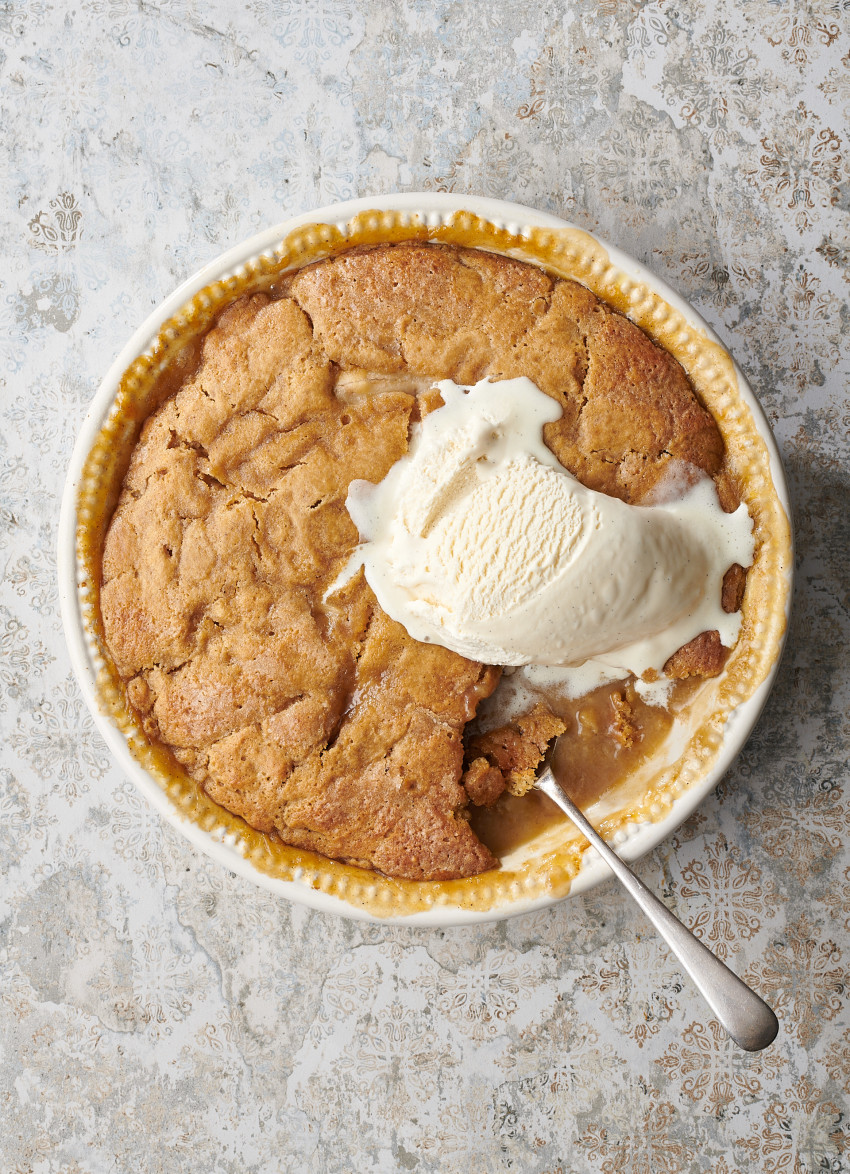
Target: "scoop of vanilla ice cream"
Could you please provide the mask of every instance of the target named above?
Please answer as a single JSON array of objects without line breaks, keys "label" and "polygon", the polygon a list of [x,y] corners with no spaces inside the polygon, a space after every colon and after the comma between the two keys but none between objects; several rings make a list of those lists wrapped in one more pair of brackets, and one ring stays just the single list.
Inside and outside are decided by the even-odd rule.
[{"label": "scoop of vanilla ice cream", "polygon": [[463,388],[448,380],[437,384],[444,404],[415,427],[409,453],[397,462],[379,485],[357,480],[350,488],[346,506],[363,539],[350,568],[361,563],[382,608],[418,640],[438,643],[474,660],[503,665],[578,666],[590,661],[639,675],[651,667],[659,671],[672,653],[703,630],[717,629],[727,647],[737,639],[741,616],[724,614],[721,605],[722,576],[733,561],[749,567],[753,556],[752,525],[744,505],[731,515],[722,511],[712,482],[705,477],[676,503],[634,507],[585,487],[563,468],[542,440],[543,425],[560,417],[560,407],[525,377]]}]

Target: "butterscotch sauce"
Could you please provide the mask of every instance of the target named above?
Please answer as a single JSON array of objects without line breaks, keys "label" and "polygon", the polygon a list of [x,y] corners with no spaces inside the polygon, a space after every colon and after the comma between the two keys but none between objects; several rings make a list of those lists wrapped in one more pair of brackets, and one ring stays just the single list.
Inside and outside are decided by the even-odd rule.
[{"label": "butterscotch sauce", "polygon": [[[555,763],[556,774],[572,800],[584,811],[618,787],[658,753],[671,731],[677,714],[681,712],[702,682],[682,681],[673,683],[665,707],[650,705],[638,694],[633,679],[606,684],[581,697],[572,699],[552,691],[543,696],[548,706],[566,723],[567,729],[559,738]],[[471,825],[489,849],[502,859],[567,819],[554,804],[540,792],[532,791],[521,797],[505,792],[491,808],[472,808]]]},{"label": "butterscotch sauce", "polygon": [[496,857],[502,859],[567,819],[549,798],[541,792],[533,790],[520,797],[505,791],[491,808],[471,807],[471,827]]}]

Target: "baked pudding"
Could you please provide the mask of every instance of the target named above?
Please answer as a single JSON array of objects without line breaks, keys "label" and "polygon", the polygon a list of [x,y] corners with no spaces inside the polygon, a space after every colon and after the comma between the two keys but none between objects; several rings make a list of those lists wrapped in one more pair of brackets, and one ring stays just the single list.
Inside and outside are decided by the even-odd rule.
[{"label": "baked pudding", "polygon": [[[501,667],[416,638],[381,606],[363,570],[350,568],[361,537],[348,506],[352,481],[379,485],[407,454],[418,431],[447,407],[437,383],[469,388],[525,378],[557,406],[541,435],[556,462],[586,489],[636,507],[685,490],[697,479],[710,478],[722,510],[736,511],[745,489],[715,419],[672,354],[588,289],[521,260],[455,245],[406,242],[356,248],[299,269],[227,305],[167,385],[140,430],[102,544],[99,603],[105,645],[132,709],[152,744],[163,747],[215,802],[273,840],[400,878],[430,881],[469,877],[496,867],[505,852],[551,817],[541,796],[525,794],[547,743],[560,733],[562,762],[573,793],[584,803],[636,776],[704,681],[721,673],[730,651],[715,628],[701,631],[672,651],[661,666],[579,688],[516,670],[500,685]],[[727,616],[738,612],[746,585],[746,567],[732,561],[717,575],[717,598]]]}]

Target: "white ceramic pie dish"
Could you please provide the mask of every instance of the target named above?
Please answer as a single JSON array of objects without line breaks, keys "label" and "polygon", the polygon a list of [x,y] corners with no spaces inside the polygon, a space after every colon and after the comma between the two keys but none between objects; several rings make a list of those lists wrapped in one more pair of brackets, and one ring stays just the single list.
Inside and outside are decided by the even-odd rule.
[{"label": "white ceramic pie dish", "polygon": [[[117,762],[159,812],[193,844],[232,871],[291,900],[319,910],[362,919],[393,921],[413,925],[446,926],[504,918],[550,905],[560,898],[550,895],[515,898],[483,911],[445,904],[385,919],[354,901],[315,888],[308,877],[283,878],[258,869],[239,847],[238,838],[215,826],[209,830],[185,816],[166,791],[132,753],[127,737],[102,703],[97,683],[101,666],[99,650],[85,624],[85,569],[78,558],[79,495],[86,460],[112,409],[121,379],[130,364],[152,346],[162,326],[206,287],[221,282],[274,251],[279,242],[301,226],[329,223],[344,232],[352,218],[373,209],[394,211],[436,225],[463,210],[517,235],[527,228],[571,228],[564,220],[517,205],[478,197],[413,193],[356,200],[309,212],[286,221],[232,248],[202,269],[164,300],[127,342],[102,381],[77,438],[61,504],[58,560],[60,599],[66,639],[74,669],[93,718]],[[780,636],[773,665],[753,693],[730,713],[723,727],[722,743],[707,773],[680,795],[661,819],[625,826],[613,839],[624,858],[632,861],[647,853],[679,826],[715,787],[741,749],[757,720],[776,677],[784,635]],[[605,242],[599,242],[616,268],[638,284],[648,287],[703,336],[720,343],[710,328],[688,304],[638,262]],[[778,452],[766,418],[741,372],[735,367],[738,391],[765,446],[773,487],[786,515],[790,516],[789,498]],[[570,895],[585,892],[609,876],[607,868],[590,852],[570,886]],[[791,561],[787,565],[786,614],[791,598]]]}]

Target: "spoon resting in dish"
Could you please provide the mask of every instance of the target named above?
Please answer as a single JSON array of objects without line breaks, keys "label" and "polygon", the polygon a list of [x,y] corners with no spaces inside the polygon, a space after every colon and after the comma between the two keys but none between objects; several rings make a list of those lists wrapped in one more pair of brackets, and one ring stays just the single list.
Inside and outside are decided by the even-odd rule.
[{"label": "spoon resting in dish", "polygon": [[732,1039],[746,1051],[758,1051],[770,1046],[778,1032],[778,1021],[772,1010],[755,992],[727,967],[653,895],[616,853],[602,838],[566,793],[553,772],[552,765],[557,742],[553,742],[541,763],[541,769],[535,785],[557,805],[586,837],[659,933]]}]

